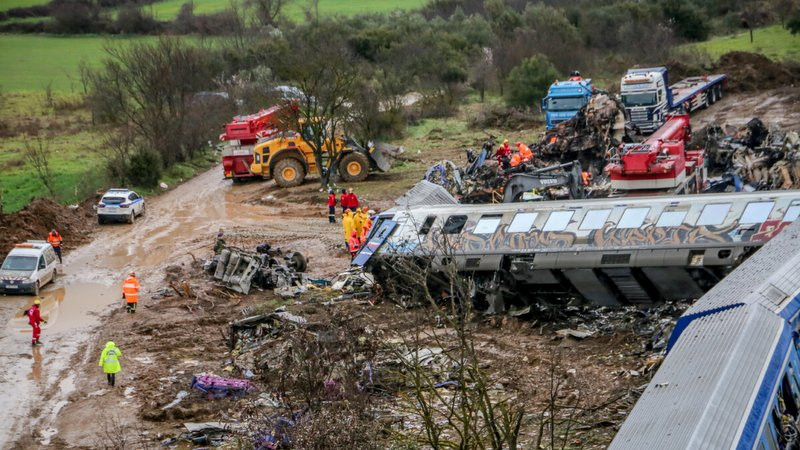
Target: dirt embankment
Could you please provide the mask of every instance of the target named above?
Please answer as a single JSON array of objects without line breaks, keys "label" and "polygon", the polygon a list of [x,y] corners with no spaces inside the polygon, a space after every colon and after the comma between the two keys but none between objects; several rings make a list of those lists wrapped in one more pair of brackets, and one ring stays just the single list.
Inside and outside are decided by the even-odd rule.
[{"label": "dirt embankment", "polygon": [[76,208],[65,206],[45,198],[37,198],[23,209],[15,213],[0,215],[0,257],[4,257],[15,244],[31,239],[45,240],[50,230],[55,229],[63,236],[65,248],[74,248],[81,244],[88,242],[93,226],[94,215],[88,201]]},{"label": "dirt embankment", "polygon": [[715,66],[715,72],[729,75],[728,90],[732,92],[753,92],[768,89],[785,87],[797,83],[800,79],[800,64],[793,63],[776,62],[760,54],[745,52],[728,52],[721,57]]},{"label": "dirt embankment", "polygon": [[774,61],[761,54],[738,51],[725,53],[715,62],[710,65],[700,67],[677,60],[672,61],[668,64],[671,80],[676,81],[691,76],[697,76],[702,74],[719,73],[728,74],[727,91],[731,93],[756,93],[767,90],[788,87],[800,82],[800,64],[793,62]]}]

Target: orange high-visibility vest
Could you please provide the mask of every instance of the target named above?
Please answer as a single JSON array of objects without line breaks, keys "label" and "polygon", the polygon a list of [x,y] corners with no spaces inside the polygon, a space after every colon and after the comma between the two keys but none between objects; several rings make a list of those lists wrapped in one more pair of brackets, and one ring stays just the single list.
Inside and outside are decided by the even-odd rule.
[{"label": "orange high-visibility vest", "polygon": [[60,234],[56,232],[54,235],[51,231],[48,235],[47,241],[54,247],[59,247],[61,244],[63,240]]},{"label": "orange high-visibility vest", "polygon": [[355,255],[360,249],[360,243],[359,239],[355,236],[351,236],[350,240],[349,241],[349,249],[351,254]]},{"label": "orange high-visibility vest", "polygon": [[510,166],[515,167],[522,163],[523,159],[519,152],[513,154],[510,161]]},{"label": "orange high-visibility vest", "polygon": [[527,145],[519,143],[521,144],[519,146],[518,144],[519,153],[521,156],[523,162],[525,162],[530,161],[533,157],[533,153]]},{"label": "orange high-visibility vest", "polygon": [[138,303],[138,293],[140,289],[140,286],[138,281],[135,277],[129,276],[125,281],[123,285],[123,292],[125,299],[127,303]]},{"label": "orange high-visibility vest", "polygon": [[582,177],[584,185],[588,186],[589,184],[589,174],[587,171],[583,171],[582,173]]}]

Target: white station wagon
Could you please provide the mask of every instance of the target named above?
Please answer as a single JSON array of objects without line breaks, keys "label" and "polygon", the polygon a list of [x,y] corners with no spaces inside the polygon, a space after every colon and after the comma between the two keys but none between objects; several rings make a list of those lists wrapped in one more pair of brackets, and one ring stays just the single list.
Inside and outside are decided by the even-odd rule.
[{"label": "white station wagon", "polygon": [[131,224],[135,222],[136,217],[144,215],[145,211],[145,207],[144,198],[133,191],[126,189],[109,189],[102,197],[96,209],[97,213],[98,223],[103,224],[108,221],[125,221]]},{"label": "white station wagon", "polygon": [[21,244],[16,244],[6,257],[0,269],[0,293],[9,294],[30,293],[38,296],[40,289],[49,282],[56,281],[58,259],[51,245],[45,241],[30,240]]}]

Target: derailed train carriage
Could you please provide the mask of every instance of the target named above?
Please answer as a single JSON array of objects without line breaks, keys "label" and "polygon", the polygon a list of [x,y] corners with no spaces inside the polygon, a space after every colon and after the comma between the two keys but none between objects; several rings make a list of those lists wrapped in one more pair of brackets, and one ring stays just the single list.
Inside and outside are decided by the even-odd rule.
[{"label": "derailed train carriage", "polygon": [[575,300],[600,305],[646,304],[656,301],[698,298],[746,258],[800,215],[800,191],[761,191],[747,193],[615,198],[470,206],[458,204],[413,206],[387,211],[378,218],[369,241],[356,261],[378,277],[391,276],[390,265],[398,258],[412,258],[430,262],[435,270],[452,262],[463,275],[472,277],[476,286],[476,303],[501,312],[506,306],[539,303],[560,304]]},{"label": "derailed train carriage", "polygon": [[610,449],[691,449],[706,448],[723,449],[796,450],[800,448],[800,333],[800,223],[793,223],[696,302],[679,319],[669,340],[665,359],[613,440]]}]

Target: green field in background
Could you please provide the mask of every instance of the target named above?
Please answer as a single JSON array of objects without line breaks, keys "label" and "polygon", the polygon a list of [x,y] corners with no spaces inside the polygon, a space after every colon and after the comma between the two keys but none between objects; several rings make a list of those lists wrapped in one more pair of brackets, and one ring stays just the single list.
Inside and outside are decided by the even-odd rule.
[{"label": "green field in background", "polygon": [[27,7],[36,5],[45,4],[49,2],[49,0],[0,0],[0,11],[4,11],[15,8],[23,7]]},{"label": "green field in background", "polygon": [[[347,16],[366,13],[385,13],[400,9],[408,10],[422,7],[428,0],[319,0],[319,12],[320,16],[339,14]],[[155,17],[160,20],[169,20],[174,19],[183,4],[189,0],[166,0],[146,6],[152,10]],[[230,6],[230,0],[193,0],[195,15],[212,13],[222,11]],[[284,13],[290,20],[297,21],[303,20],[305,16],[304,11],[311,3],[303,0],[293,0],[286,8]]]},{"label": "green field in background", "polygon": [[715,59],[728,52],[735,51],[744,51],[763,54],[771,59],[778,60],[787,59],[800,60],[800,34],[794,35],[780,25],[775,25],[766,27],[755,29],[753,43],[750,42],[749,32],[745,31],[732,35],[711,38],[707,41],[689,45],[706,51]]}]

